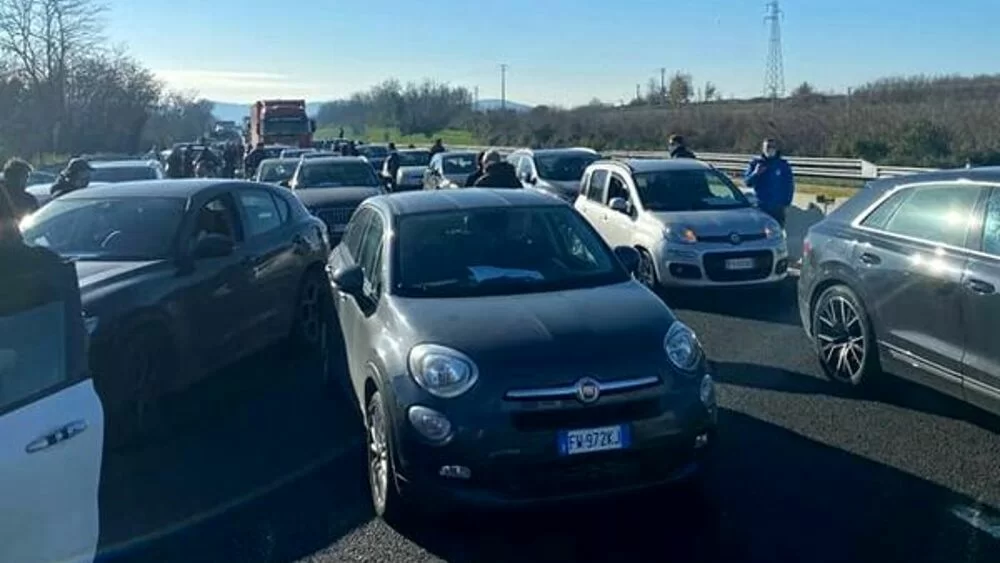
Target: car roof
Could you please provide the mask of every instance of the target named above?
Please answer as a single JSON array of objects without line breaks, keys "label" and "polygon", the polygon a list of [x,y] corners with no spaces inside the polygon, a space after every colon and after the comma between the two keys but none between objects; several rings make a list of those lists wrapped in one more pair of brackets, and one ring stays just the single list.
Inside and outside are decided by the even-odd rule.
[{"label": "car roof", "polygon": [[324,156],[313,158],[300,160],[296,160],[296,162],[301,162],[303,166],[312,166],[327,163],[343,163],[348,162],[368,164],[368,160],[363,157],[346,156]]},{"label": "car roof", "polygon": [[706,163],[695,159],[637,159],[609,159],[596,161],[591,165],[614,165],[627,168],[633,173],[641,173],[665,171],[702,170],[711,169],[712,167]]},{"label": "car roof", "polygon": [[376,196],[369,200],[372,204],[378,206],[394,216],[404,216],[413,214],[504,207],[566,206],[564,202],[547,194],[531,189],[510,188],[502,189],[472,188],[418,191]]},{"label": "car roof", "polygon": [[534,149],[522,149],[513,152],[525,152],[537,156],[541,156],[563,154],[581,154],[598,155],[597,151],[584,147],[568,147],[564,148]]},{"label": "car roof", "polygon": [[282,158],[268,158],[261,161],[261,165],[265,164],[294,164],[298,163],[300,159],[288,157]]},{"label": "car roof", "polygon": [[920,183],[969,181],[974,182],[1000,183],[1000,166],[991,166],[987,167],[965,168],[942,170],[875,180],[869,184],[869,188],[879,190],[888,190],[902,185]]},{"label": "car roof", "polygon": [[464,150],[457,151],[448,151],[440,153],[436,156],[443,158],[455,156],[470,156],[470,155],[474,157],[478,155],[478,151]]},{"label": "car roof", "polygon": [[[245,185],[251,183],[224,179],[164,179],[94,185],[84,189],[72,191],[63,195],[58,199],[89,199],[107,197],[152,197],[189,198],[204,190],[236,184]],[[252,184],[259,187],[261,184]]]},{"label": "car roof", "polygon": [[398,153],[429,153],[431,149],[425,148],[407,148],[403,149],[398,149]]},{"label": "car roof", "polygon": [[159,164],[153,160],[143,160],[135,159],[133,160],[123,160],[101,161],[89,161],[89,164],[94,168],[110,168],[133,167],[154,167]]}]

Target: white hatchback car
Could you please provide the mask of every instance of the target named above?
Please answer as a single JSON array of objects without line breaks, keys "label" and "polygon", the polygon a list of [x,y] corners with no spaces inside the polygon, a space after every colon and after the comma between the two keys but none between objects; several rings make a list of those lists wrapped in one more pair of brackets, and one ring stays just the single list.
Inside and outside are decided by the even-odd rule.
[{"label": "white hatchback car", "polygon": [[637,277],[649,287],[668,286],[691,286],[700,287],[774,284],[787,276],[788,256],[785,232],[772,218],[754,207],[740,189],[725,175],[701,161],[690,159],[657,160],[636,159],[632,160],[601,160],[588,167],[582,180],[582,190],[574,205],[613,247],[626,245],[636,247],[642,255]]}]

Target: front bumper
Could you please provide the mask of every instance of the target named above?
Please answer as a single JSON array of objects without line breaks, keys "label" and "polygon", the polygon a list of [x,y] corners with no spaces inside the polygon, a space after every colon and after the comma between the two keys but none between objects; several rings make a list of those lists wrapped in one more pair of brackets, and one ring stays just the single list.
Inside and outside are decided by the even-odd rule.
[{"label": "front bumper", "polygon": [[768,285],[780,282],[787,277],[789,264],[787,243],[764,240],[735,245],[728,243],[665,244],[659,248],[653,257],[655,261],[660,284],[666,287],[738,287]]},{"label": "front bumper", "polygon": [[[573,401],[500,401],[500,408],[479,408],[458,419],[447,413],[456,432],[445,445],[429,445],[409,423],[404,413],[395,418],[397,481],[404,495],[440,502],[489,508],[520,507],[618,495],[683,480],[699,474],[709,462],[715,441],[717,414],[715,406],[706,407],[699,401],[696,382],[693,389],[665,393],[663,385],[633,393],[606,397],[588,407]],[[627,425],[631,441],[626,449],[561,456],[557,443],[559,431],[604,427],[619,424]],[[441,475],[444,467],[467,470],[463,477]]]}]

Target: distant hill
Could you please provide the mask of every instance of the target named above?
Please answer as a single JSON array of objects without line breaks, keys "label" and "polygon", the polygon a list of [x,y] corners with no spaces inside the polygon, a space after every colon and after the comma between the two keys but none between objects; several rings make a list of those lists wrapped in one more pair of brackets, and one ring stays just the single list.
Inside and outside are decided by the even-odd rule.
[{"label": "distant hill", "polygon": [[[486,111],[499,110],[504,103],[498,99],[486,99],[482,100],[479,100],[475,108],[480,111]],[[506,105],[507,109],[519,112],[531,111],[532,106],[508,100],[507,100]]]},{"label": "distant hill", "polygon": [[[243,117],[248,116],[251,103],[237,103],[213,101],[214,106],[213,115],[217,120],[228,121],[242,122]],[[315,116],[321,107],[325,102],[307,102],[307,113],[311,116]]]}]

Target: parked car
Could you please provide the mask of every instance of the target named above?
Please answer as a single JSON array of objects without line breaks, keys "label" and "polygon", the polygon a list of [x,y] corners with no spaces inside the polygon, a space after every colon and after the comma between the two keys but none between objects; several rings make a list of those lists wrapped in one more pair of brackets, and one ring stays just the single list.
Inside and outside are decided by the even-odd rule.
[{"label": "parked car", "polygon": [[478,153],[471,151],[452,151],[437,154],[433,156],[424,174],[422,184],[424,190],[450,189],[463,187],[467,178],[476,170]]},{"label": "parked car", "polygon": [[[90,163],[92,170],[90,177],[90,183],[88,187],[106,184],[147,180],[156,180],[165,178],[165,172],[162,164],[154,160],[134,159],[130,160],[96,161]],[[39,205],[43,205],[52,199],[51,192],[51,184],[41,184],[28,187],[26,191],[35,197]]]},{"label": "parked car", "polygon": [[573,204],[580,192],[581,180],[587,167],[601,158],[598,153],[588,148],[558,148],[537,150],[531,149],[520,149],[510,154],[506,160],[516,167],[518,177],[522,182],[523,187],[533,187],[551,194]]},{"label": "parked car", "polygon": [[324,221],[328,229],[331,245],[338,243],[355,209],[367,198],[384,193],[384,187],[370,166],[363,157],[327,157],[301,161],[288,185],[293,192],[312,213]]},{"label": "parked car", "polygon": [[266,159],[261,162],[253,179],[257,182],[279,185],[283,185],[290,181],[298,166],[300,159],[294,158],[275,158],[273,159]]},{"label": "parked car", "polygon": [[423,502],[439,507],[453,504],[510,505],[590,497],[655,486],[700,475],[709,460],[716,422],[714,385],[697,338],[657,296],[633,280],[630,269],[639,263],[634,247],[609,248],[579,214],[559,200],[532,190],[488,190],[472,188],[445,192],[412,192],[370,198],[354,214],[343,241],[331,254],[329,264],[350,378],[350,391],[365,413],[372,499],[377,514],[392,520]]},{"label": "parked car", "polygon": [[389,153],[388,146],[384,144],[364,144],[362,145],[357,145],[356,148],[359,156],[366,158],[376,172],[381,171],[385,160]]},{"label": "parked car", "polygon": [[851,387],[867,386],[887,372],[925,385],[1000,415],[1000,344],[995,333],[1000,316],[1000,167],[986,167],[939,172],[875,181],[810,229],[804,243],[804,255],[799,282],[799,307],[804,328],[813,341],[822,368],[831,379]]},{"label": "parked car", "polygon": [[0,562],[89,562],[95,558],[99,534],[98,496],[104,438],[104,412],[87,367],[85,331],[76,276],[73,266],[49,251],[6,243],[0,246],[0,263],[3,269],[3,289],[0,293],[0,495],[3,499],[0,514]]},{"label": "parked car", "polygon": [[336,157],[341,156],[340,154],[335,152],[324,150],[312,150],[314,151],[305,153],[300,156],[301,159],[310,159],[319,158]]},{"label": "parked car", "polygon": [[255,351],[289,337],[309,352],[325,353],[319,327],[323,322],[321,289],[327,286],[324,267],[329,246],[325,225],[310,214],[288,190],[248,182],[220,180],[165,180],[100,186],[72,192],[54,200],[22,223],[23,238],[31,244],[47,247],[76,262],[86,325],[91,337],[90,364],[105,408],[110,412],[109,435],[117,445],[143,434],[155,420],[155,408],[165,394],[185,388],[204,376]]},{"label": "parked car", "polygon": [[428,167],[431,159],[430,151],[427,149],[403,149],[398,151],[400,164],[395,180],[395,191],[405,191],[418,190],[422,189],[424,174]]},{"label": "parked car", "polygon": [[279,156],[279,158],[286,159],[298,159],[308,154],[316,151],[312,148],[288,148],[283,150]]},{"label": "parked car", "polygon": [[753,206],[728,177],[705,163],[690,159],[642,160],[607,160],[596,162],[587,169],[583,180],[584,190],[574,205],[612,246],[627,245],[638,249],[641,258],[637,276],[647,287],[681,286],[708,287],[714,286],[773,285],[787,277],[788,261],[787,243],[784,230],[777,222]]}]

